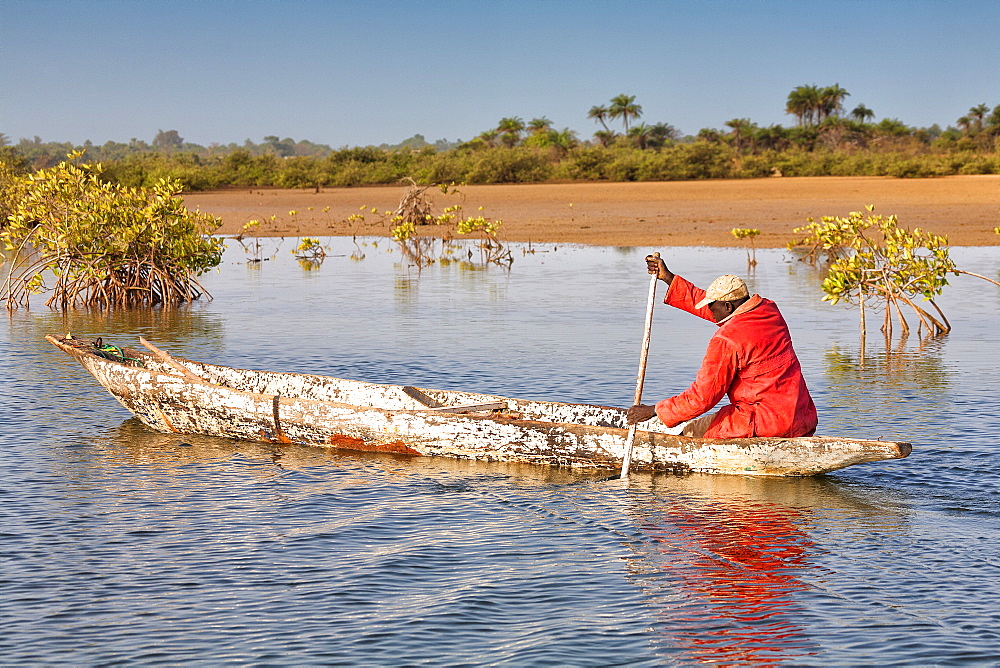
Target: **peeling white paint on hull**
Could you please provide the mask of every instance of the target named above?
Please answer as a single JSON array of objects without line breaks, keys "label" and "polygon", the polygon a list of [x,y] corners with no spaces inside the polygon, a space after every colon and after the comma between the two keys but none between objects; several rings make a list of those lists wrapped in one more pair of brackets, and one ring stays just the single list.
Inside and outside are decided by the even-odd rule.
[{"label": "peeling white paint on hull", "polygon": [[[145,424],[158,431],[415,455],[437,455],[469,459],[608,469],[620,467],[625,448],[625,409],[603,406],[522,400],[490,395],[377,384],[314,375],[243,370],[173,358],[166,359],[128,348],[125,355],[140,361],[123,363],[102,357],[90,340],[49,337],[49,341],[78,360],[114,397]],[[631,469],[661,471],[776,476],[806,476],[828,472],[855,464],[906,457],[911,450],[909,443],[828,437],[723,439],[693,439],[676,435],[661,424],[647,423],[649,431],[638,431],[632,454]],[[469,407],[470,412],[446,412],[427,407],[428,403],[452,407]],[[197,382],[182,374],[180,367],[202,379]],[[478,405],[502,407],[475,411]]]}]

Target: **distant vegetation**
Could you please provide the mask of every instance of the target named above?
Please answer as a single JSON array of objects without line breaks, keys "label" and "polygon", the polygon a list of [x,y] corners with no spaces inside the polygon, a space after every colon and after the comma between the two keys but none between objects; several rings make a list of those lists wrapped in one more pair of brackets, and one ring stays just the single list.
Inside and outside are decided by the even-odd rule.
[{"label": "distant vegetation", "polygon": [[134,138],[127,144],[112,142],[82,146],[24,138],[14,145],[0,132],[0,161],[16,174],[54,166],[73,150],[86,150],[87,160],[103,163],[102,179],[133,187],[151,186],[163,178],[176,179],[188,190],[236,187],[322,188],[396,183],[408,176],[420,183],[529,183],[553,181],[646,181],[783,176],[877,176],[910,177],[1000,173],[1000,108],[978,104],[948,127],[914,128],[889,117],[875,122],[875,112],[861,104],[848,111],[843,102],[850,94],[837,84],[824,87],[802,85],[789,92],[784,111],[795,118],[795,126],[760,126],[746,118],[731,118],[722,129],[706,128],[686,137],[668,123],[642,123],[643,111],[634,96],[621,94],[585,114],[599,127],[590,139],[580,139],[573,130],[557,128],[544,116],[527,121],[512,115],[466,142],[428,142],[419,134],[397,145],[333,148],[321,144],[270,135],[258,143],[201,146],[185,142],[176,130],[158,131],[150,144]]}]

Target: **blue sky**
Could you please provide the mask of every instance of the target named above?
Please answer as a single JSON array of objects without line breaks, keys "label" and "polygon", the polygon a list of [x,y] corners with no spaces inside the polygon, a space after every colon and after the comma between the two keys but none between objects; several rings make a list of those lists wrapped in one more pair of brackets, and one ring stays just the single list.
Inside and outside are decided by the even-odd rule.
[{"label": "blue sky", "polygon": [[14,141],[38,135],[45,141],[151,141],[157,130],[176,130],[188,141],[202,144],[256,141],[268,135],[305,139],[337,147],[398,142],[419,132],[429,139],[468,140],[506,116],[548,117],[558,129],[568,127],[587,139],[597,128],[586,111],[620,93],[634,95],[644,111],[641,121],[669,123],[689,135],[742,116],[762,125],[795,123],[783,110],[788,92],[801,84],[840,85],[848,91],[847,109],[863,103],[881,117],[896,118],[911,126],[950,125],[976,104],[1000,105],[1000,0],[705,0],[698,2],[523,0],[465,1],[167,0],[0,0],[0,131]]}]

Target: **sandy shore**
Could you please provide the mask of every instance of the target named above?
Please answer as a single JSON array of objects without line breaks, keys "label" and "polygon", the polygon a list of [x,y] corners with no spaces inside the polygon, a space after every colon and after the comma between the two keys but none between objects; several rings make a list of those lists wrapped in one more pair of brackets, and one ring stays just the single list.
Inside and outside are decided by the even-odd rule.
[{"label": "sandy shore", "polygon": [[[1000,223],[1000,175],[915,179],[896,179],[876,177],[824,177],[645,183],[592,183],[474,186],[461,187],[466,213],[502,220],[501,238],[507,241],[565,243],[623,246],[743,246],[729,232],[735,227],[761,229],[756,247],[783,247],[796,236],[792,230],[805,224],[807,218],[844,214],[874,203],[877,213],[896,214],[905,228],[920,227],[948,237],[952,246],[1000,245],[1000,236],[993,231]],[[404,186],[313,190],[247,189],[189,193],[184,198],[186,205],[222,217],[222,234],[235,234],[250,220],[262,220],[258,236],[387,235],[388,225],[378,224],[369,209],[390,210],[397,208]],[[436,212],[462,200],[431,189]],[[347,217],[360,213],[361,206],[367,208],[365,223],[349,222]],[[420,235],[429,236],[441,232],[440,227],[419,227]]]}]

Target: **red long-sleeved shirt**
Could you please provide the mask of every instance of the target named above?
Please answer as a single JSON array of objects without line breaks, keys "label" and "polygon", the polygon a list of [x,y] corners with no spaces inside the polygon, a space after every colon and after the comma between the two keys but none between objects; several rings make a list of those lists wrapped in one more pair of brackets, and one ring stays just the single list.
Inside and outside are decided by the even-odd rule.
[{"label": "red long-sleeved shirt", "polygon": [[[705,438],[731,438],[761,436],[792,437],[814,435],[817,424],[817,414],[794,350],[787,325],[774,302],[755,294],[722,323],[710,341],[700,369],[693,384],[684,392],[655,404],[657,415],[668,426],[672,427],[709,412],[726,394],[732,403],[721,408],[705,434]],[[709,308],[696,309],[694,305],[704,297],[705,291],[676,275],[664,299],[665,303],[715,323]]]}]

